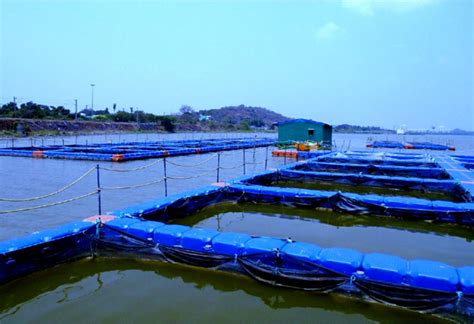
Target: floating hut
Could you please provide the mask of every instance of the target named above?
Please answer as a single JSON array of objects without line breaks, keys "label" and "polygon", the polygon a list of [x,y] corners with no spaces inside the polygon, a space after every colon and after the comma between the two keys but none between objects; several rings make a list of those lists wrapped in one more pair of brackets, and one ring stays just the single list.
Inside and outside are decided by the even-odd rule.
[{"label": "floating hut", "polygon": [[289,121],[281,122],[276,124],[278,128],[278,141],[281,142],[293,141],[304,142],[317,142],[327,144],[332,144],[332,126],[328,124],[321,122],[311,120],[307,119],[294,119]]}]

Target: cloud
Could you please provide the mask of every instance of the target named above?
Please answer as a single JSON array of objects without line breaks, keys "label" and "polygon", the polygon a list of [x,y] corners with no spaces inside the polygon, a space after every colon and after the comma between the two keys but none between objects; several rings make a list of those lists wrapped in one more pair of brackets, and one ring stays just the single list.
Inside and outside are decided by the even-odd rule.
[{"label": "cloud", "polygon": [[374,13],[373,4],[371,0],[342,0],[341,3],[343,7],[357,12],[363,15],[373,15]]},{"label": "cloud", "polygon": [[401,13],[409,11],[432,4],[433,3],[441,0],[341,0],[342,7],[346,8],[353,11],[357,12],[360,14],[369,16],[374,15],[376,11],[383,10]]},{"label": "cloud", "polygon": [[333,22],[327,22],[327,23],[317,29],[315,33],[316,37],[320,39],[329,39],[341,35],[345,33],[345,29],[342,27]]}]

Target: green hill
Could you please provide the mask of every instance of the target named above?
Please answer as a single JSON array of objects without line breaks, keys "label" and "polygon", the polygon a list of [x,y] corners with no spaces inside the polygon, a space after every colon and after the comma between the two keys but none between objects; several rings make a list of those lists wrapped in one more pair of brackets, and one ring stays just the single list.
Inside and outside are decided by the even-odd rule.
[{"label": "green hill", "polygon": [[241,129],[258,128],[267,129],[271,127],[273,123],[289,120],[289,118],[265,108],[241,105],[237,106],[228,106],[217,109],[203,110],[197,111],[201,119],[204,119],[209,116],[208,122],[212,124],[217,128],[230,129]]}]

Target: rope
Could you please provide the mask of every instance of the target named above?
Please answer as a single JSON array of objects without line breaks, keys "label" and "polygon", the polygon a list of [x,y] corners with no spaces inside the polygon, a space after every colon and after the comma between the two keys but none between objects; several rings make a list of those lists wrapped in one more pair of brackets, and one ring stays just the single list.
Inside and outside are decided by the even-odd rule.
[{"label": "rope", "polygon": [[255,165],[262,164],[265,162],[246,162],[247,165]]},{"label": "rope", "polygon": [[243,154],[241,153],[242,151],[238,149],[234,149],[230,151],[237,151],[234,153],[227,153],[221,152],[221,156],[233,156]]},{"label": "rope", "polygon": [[210,174],[215,172],[217,170],[213,170],[206,172],[192,176],[185,176],[181,177],[173,176],[167,176],[167,179],[178,180],[183,180],[195,178],[198,178],[202,176]]},{"label": "rope", "polygon": [[161,162],[161,159],[152,163],[142,166],[136,168],[124,169],[116,169],[104,167],[100,167],[100,169],[107,171],[116,172],[130,172],[142,170],[150,167],[157,164],[157,163]]},{"label": "rope", "polygon": [[231,167],[225,167],[221,166],[218,168],[222,169],[227,170],[239,168],[243,167],[243,165],[241,164],[236,165]]},{"label": "rope", "polygon": [[0,211],[0,214],[4,214],[20,212],[38,209],[50,207],[67,203],[84,198],[85,198],[92,195],[97,194],[97,190],[94,191],[80,196],[75,197],[65,200],[48,204],[23,208],[12,210],[6,210]]},{"label": "rope", "polygon": [[205,160],[192,165],[186,164],[181,164],[174,162],[170,161],[172,160],[167,160],[167,163],[177,166],[184,167],[192,167],[199,166],[208,162],[212,159],[217,156],[217,154],[213,154],[213,155],[209,157],[209,158]]},{"label": "rope", "polygon": [[126,186],[107,187],[102,187],[99,189],[104,190],[112,190],[129,189],[138,188],[147,186],[159,183],[163,181],[164,181],[165,178],[161,178],[161,179],[154,181],[146,183],[134,185]]},{"label": "rope", "polygon": [[39,196],[28,198],[0,198],[0,201],[15,202],[20,202],[33,201],[53,196],[62,192],[68,189],[76,184],[82,180],[97,168],[94,167],[87,171],[77,179],[64,187],[54,192],[47,194]]}]

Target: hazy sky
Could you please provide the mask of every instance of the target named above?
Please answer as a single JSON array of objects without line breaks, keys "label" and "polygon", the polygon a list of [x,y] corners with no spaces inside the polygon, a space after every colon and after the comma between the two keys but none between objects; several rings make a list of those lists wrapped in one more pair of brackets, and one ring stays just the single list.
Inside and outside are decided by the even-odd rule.
[{"label": "hazy sky", "polygon": [[218,1],[208,2],[186,1],[43,1],[1,0],[0,103],[11,101],[15,95],[19,102],[33,101],[72,108],[76,97],[81,109],[91,101],[91,83],[95,83],[95,108],[132,107],[159,114],[177,111],[183,103],[198,109],[207,109],[240,104],[266,107],[290,117],[310,118],[334,124],[346,123],[389,127],[405,125],[410,128],[425,128],[442,125],[449,129],[458,128],[474,130],[473,67],[473,5],[471,0],[387,0],[254,1]]}]

